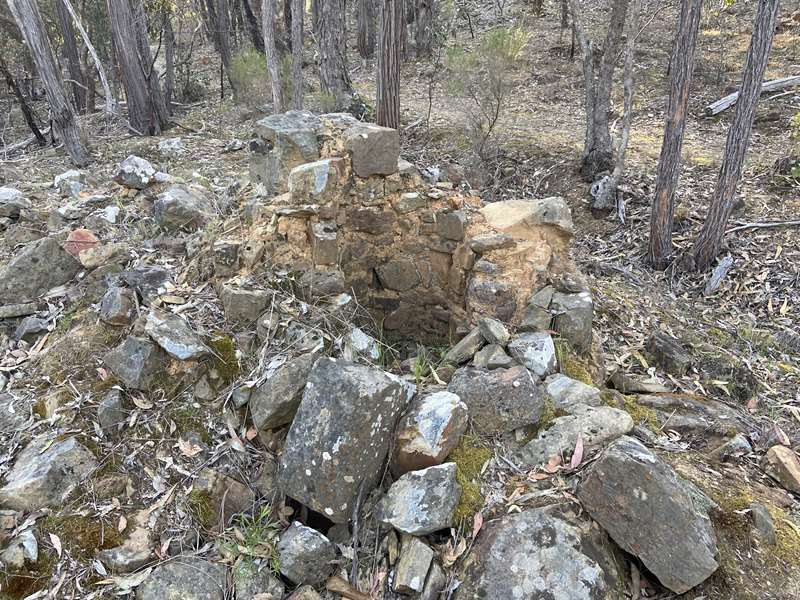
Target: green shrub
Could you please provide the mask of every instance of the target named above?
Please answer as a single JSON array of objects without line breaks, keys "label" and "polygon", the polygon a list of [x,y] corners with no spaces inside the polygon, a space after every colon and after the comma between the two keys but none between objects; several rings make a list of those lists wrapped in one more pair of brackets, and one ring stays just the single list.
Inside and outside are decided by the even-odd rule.
[{"label": "green shrub", "polygon": [[467,134],[474,153],[484,161],[492,157],[493,135],[513,85],[513,72],[520,62],[520,56],[529,39],[529,34],[518,28],[497,28],[486,33],[475,50],[468,51],[462,47],[455,47],[448,50],[445,59],[445,65],[448,71],[448,86],[452,93],[463,98],[467,127]]},{"label": "green shrub", "polygon": [[269,92],[270,81],[265,56],[251,47],[234,56],[231,61],[231,80],[237,91],[237,102],[249,105],[255,105],[263,103]]}]

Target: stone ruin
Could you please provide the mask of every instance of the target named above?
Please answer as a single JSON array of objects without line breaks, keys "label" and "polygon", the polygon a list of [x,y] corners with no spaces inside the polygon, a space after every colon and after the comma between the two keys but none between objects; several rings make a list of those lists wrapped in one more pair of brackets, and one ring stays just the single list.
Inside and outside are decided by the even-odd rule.
[{"label": "stone ruin", "polygon": [[272,262],[302,273],[304,282],[322,294],[353,291],[387,331],[424,338],[443,338],[465,332],[476,315],[493,316],[522,330],[545,329],[550,325],[549,298],[542,308],[541,297],[531,302],[531,293],[554,282],[559,292],[580,293],[583,288],[567,253],[572,230],[571,214],[563,199],[509,200],[485,205],[477,196],[458,192],[450,182],[426,183],[417,168],[401,157],[398,131],[358,121],[349,114],[316,115],[303,111],[292,111],[258,120],[250,147],[250,180],[263,186],[260,196],[246,210],[254,223],[250,238],[263,242]]}]

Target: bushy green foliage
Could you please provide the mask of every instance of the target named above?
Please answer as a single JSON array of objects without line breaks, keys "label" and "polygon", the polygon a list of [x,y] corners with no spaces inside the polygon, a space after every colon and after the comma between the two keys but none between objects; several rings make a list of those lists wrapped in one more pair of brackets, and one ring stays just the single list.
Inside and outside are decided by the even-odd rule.
[{"label": "bushy green foliage", "polygon": [[237,91],[237,101],[246,104],[258,104],[264,101],[268,93],[270,83],[265,56],[252,48],[248,48],[237,54],[231,59],[231,80]]},{"label": "bushy green foliage", "polygon": [[266,561],[274,575],[278,575],[280,566],[277,550],[278,539],[282,529],[280,523],[271,517],[271,505],[264,505],[252,516],[242,515],[232,530],[223,535],[219,543],[220,552],[224,557],[233,562],[249,562],[260,559]]},{"label": "bushy green foliage", "polygon": [[464,99],[464,108],[467,119],[467,133],[475,153],[484,160],[490,156],[494,132],[513,84],[512,76],[515,69],[519,64],[522,52],[528,41],[530,35],[519,28],[496,28],[486,33],[476,48],[469,50],[462,47],[453,47],[448,50],[445,59],[445,65],[448,70],[448,87],[452,93]]}]

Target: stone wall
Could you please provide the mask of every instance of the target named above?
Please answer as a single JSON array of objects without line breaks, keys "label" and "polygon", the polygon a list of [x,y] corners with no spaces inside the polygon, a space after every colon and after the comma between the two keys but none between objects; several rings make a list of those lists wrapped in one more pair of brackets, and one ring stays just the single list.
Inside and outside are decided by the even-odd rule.
[{"label": "stone wall", "polygon": [[262,186],[259,197],[247,209],[253,223],[249,238],[263,243],[270,262],[302,273],[301,282],[321,294],[353,290],[360,302],[369,308],[386,330],[422,337],[445,337],[466,327],[477,314],[493,316],[524,329],[532,316],[531,294],[552,283],[561,291],[574,291],[577,278],[567,253],[573,226],[569,210],[561,198],[505,201],[484,205],[479,198],[455,191],[450,183],[427,184],[413,165],[401,158],[398,131],[360,122],[345,114],[314,115],[299,110],[258,120],[250,150],[250,180]]}]

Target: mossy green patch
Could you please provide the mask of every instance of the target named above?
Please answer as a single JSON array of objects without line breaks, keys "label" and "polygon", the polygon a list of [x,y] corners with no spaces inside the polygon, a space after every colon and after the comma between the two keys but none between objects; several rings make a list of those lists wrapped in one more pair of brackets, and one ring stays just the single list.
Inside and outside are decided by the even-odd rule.
[{"label": "mossy green patch", "polygon": [[470,520],[483,507],[485,499],[482,493],[480,484],[481,476],[481,471],[485,463],[493,456],[490,449],[482,445],[479,439],[468,435],[463,435],[457,447],[450,453],[449,460],[456,464],[456,478],[462,490],[461,498],[455,512],[455,521]]},{"label": "mossy green patch", "polygon": [[101,519],[76,515],[72,516],[49,516],[41,524],[41,531],[45,534],[54,534],[60,539],[64,549],[74,558],[81,561],[87,561],[93,559],[97,551],[115,547],[123,543],[123,537],[113,525],[105,523]]},{"label": "mossy green patch", "polygon": [[211,494],[206,490],[193,489],[188,496],[187,500],[191,511],[194,518],[203,529],[210,530],[215,526],[216,511],[215,511]]},{"label": "mossy green patch", "polygon": [[239,376],[241,368],[240,367],[237,354],[236,342],[231,336],[223,335],[217,335],[208,342],[208,346],[212,349],[213,355],[210,361],[210,367],[215,370],[221,379],[226,385],[231,383]]},{"label": "mossy green patch", "polygon": [[590,372],[587,361],[578,356],[567,341],[561,338],[555,338],[554,341],[556,352],[556,356],[561,373],[589,385],[595,385]]},{"label": "mossy green patch", "polygon": [[632,418],[634,423],[643,425],[655,433],[659,433],[661,429],[658,420],[656,411],[654,409],[641,405],[636,399],[635,395],[623,395],[624,403],[623,408]]}]

